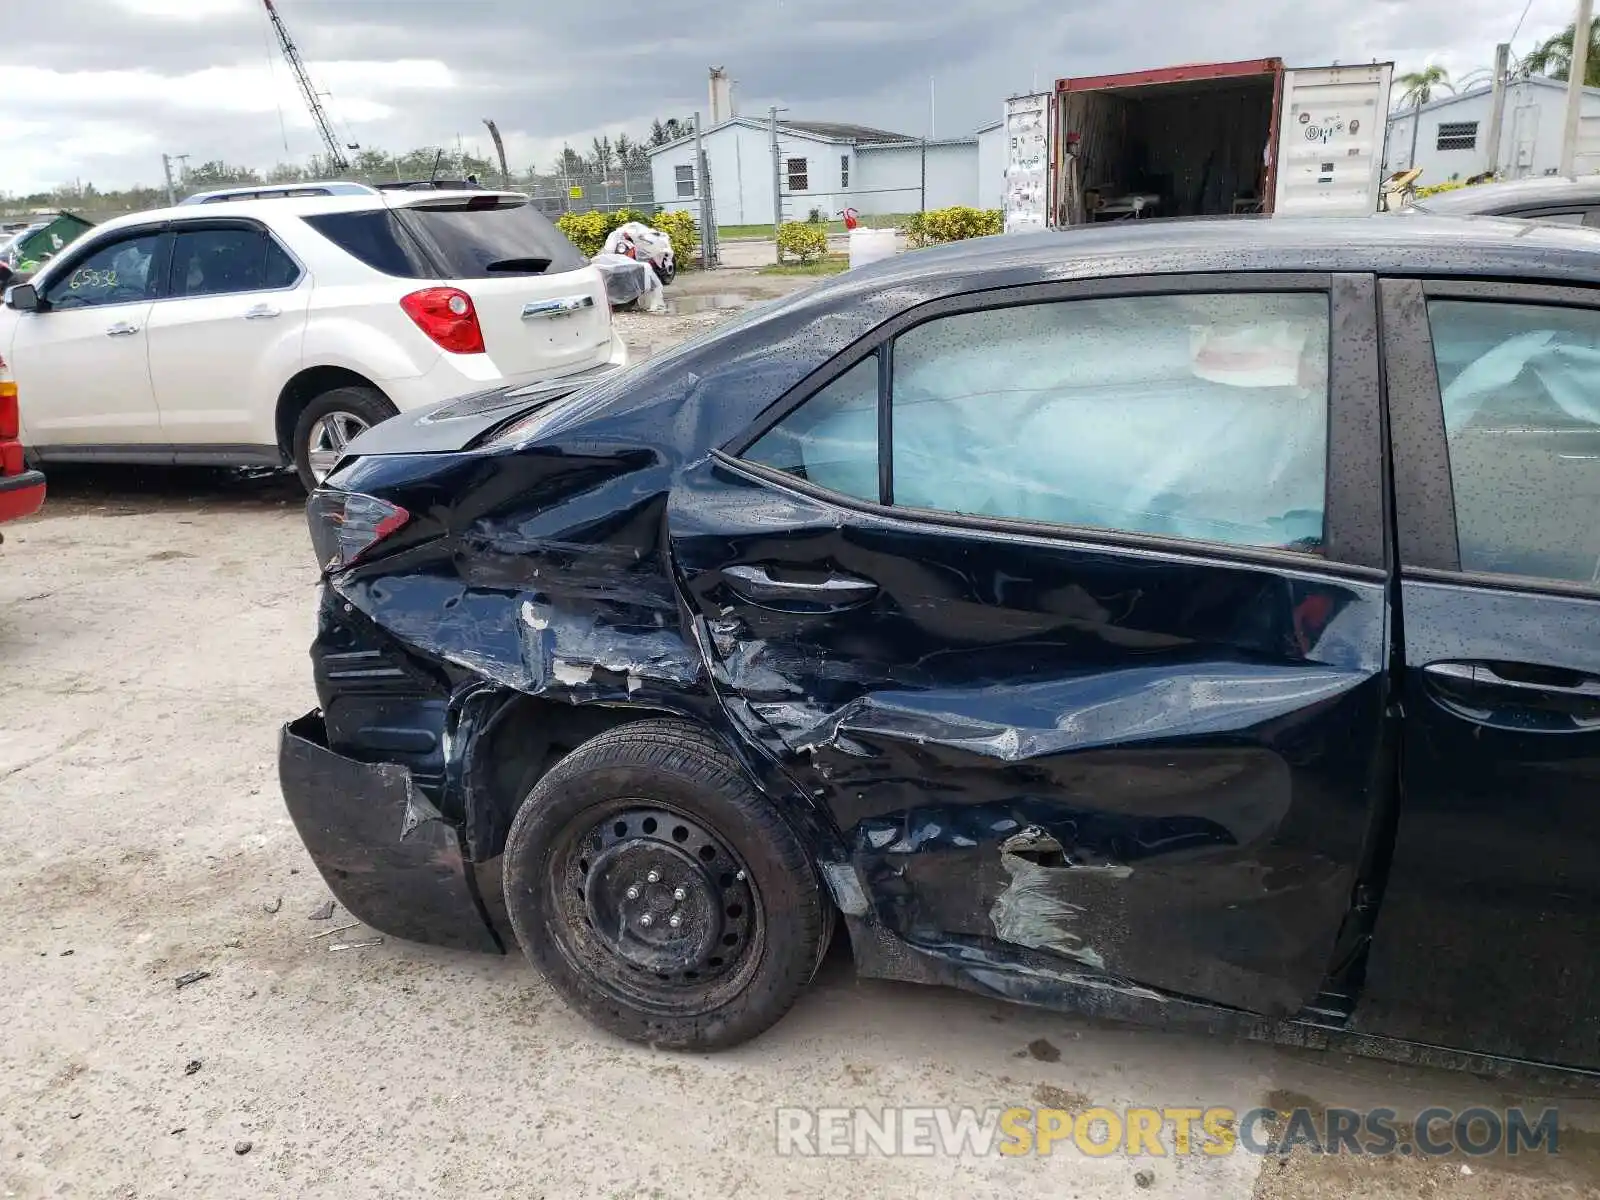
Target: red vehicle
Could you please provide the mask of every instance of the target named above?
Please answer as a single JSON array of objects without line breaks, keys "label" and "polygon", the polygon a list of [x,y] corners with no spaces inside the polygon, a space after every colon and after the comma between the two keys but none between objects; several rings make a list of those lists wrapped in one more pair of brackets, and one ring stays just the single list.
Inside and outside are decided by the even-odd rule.
[{"label": "red vehicle", "polygon": [[43,506],[46,492],[46,482],[43,473],[26,468],[20,436],[20,417],[17,384],[12,380],[4,359],[0,357],[0,523],[34,514]]}]

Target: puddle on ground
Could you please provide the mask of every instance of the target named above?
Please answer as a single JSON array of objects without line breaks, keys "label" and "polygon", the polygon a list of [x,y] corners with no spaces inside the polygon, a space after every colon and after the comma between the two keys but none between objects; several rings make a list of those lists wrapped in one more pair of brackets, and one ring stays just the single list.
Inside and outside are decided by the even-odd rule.
[{"label": "puddle on ground", "polygon": [[679,296],[669,296],[665,313],[673,315],[687,315],[706,312],[739,309],[748,306],[754,298],[749,295],[737,293],[719,293],[714,294]]}]

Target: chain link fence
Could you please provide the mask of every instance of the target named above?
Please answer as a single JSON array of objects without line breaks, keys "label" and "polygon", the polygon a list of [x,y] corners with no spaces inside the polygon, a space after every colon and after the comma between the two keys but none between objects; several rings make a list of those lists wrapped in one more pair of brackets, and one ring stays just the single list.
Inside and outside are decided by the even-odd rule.
[{"label": "chain link fence", "polygon": [[[507,186],[512,190],[527,193],[538,208],[553,220],[565,212],[614,211],[627,208],[653,214],[655,203],[652,174],[649,167],[553,174],[514,174],[503,186],[498,168],[478,174],[479,183],[488,188]],[[0,225],[32,223],[63,209],[97,224],[115,217],[168,205],[166,188],[138,188],[116,193],[63,193],[44,203],[0,200]],[[174,195],[180,200],[197,193],[226,187],[289,186],[301,180],[264,177],[260,180],[227,184],[195,183],[192,179],[174,186]],[[397,181],[393,173],[381,175],[347,171],[326,177],[375,185]]]}]

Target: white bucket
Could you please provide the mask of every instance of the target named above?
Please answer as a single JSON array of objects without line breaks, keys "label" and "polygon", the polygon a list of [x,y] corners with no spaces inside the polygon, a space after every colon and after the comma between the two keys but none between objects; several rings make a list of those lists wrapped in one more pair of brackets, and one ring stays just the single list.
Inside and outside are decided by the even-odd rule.
[{"label": "white bucket", "polygon": [[893,257],[897,252],[896,232],[891,229],[872,229],[859,227],[849,232],[849,265],[851,269]]}]

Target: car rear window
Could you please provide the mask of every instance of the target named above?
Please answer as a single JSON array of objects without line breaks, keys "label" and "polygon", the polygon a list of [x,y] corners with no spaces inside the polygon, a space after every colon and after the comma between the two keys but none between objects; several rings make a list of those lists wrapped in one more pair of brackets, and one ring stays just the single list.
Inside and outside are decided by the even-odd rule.
[{"label": "car rear window", "polygon": [[410,207],[396,210],[398,220],[442,271],[445,278],[466,279],[575,270],[587,265],[585,259],[565,236],[527,201],[507,206],[502,198],[490,196],[470,200]]},{"label": "car rear window", "polygon": [[389,209],[331,213],[303,217],[307,224],[363,263],[390,276],[423,279],[442,277],[440,271],[432,265],[401,227]]}]

